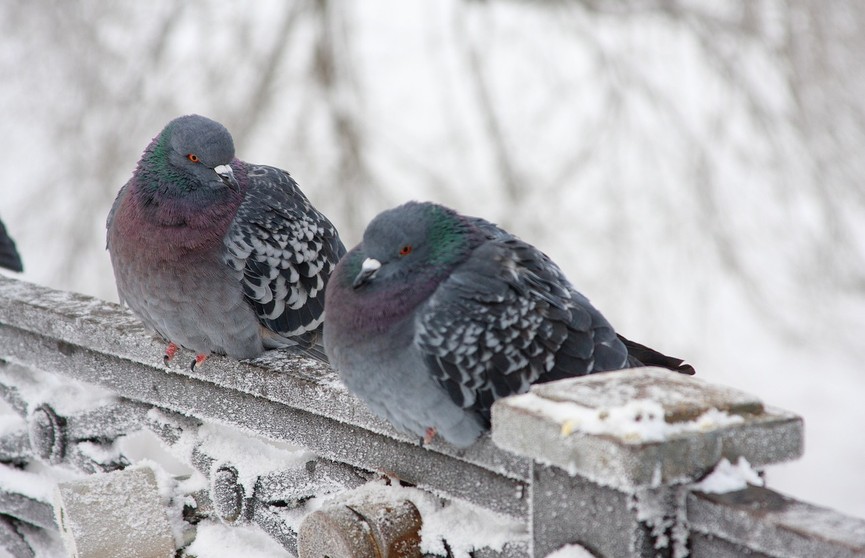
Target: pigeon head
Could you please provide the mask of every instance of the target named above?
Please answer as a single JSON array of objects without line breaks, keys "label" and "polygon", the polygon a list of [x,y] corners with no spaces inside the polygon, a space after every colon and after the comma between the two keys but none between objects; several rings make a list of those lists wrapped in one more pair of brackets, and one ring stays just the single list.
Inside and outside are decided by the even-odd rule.
[{"label": "pigeon head", "polygon": [[477,230],[453,210],[431,203],[410,202],[396,208],[383,212],[371,221],[364,233],[363,241],[350,262],[353,277],[352,288],[358,289],[368,286],[395,281],[404,281],[421,277],[432,278],[444,275],[466,258],[471,249],[476,245]]},{"label": "pigeon head", "polygon": [[142,185],[164,197],[183,197],[194,192],[200,195],[210,192],[218,192],[228,189],[235,191],[239,189],[231,164],[235,156],[233,140],[227,129],[217,122],[198,115],[187,115],[172,120],[150,144],[140,162],[137,173]]}]

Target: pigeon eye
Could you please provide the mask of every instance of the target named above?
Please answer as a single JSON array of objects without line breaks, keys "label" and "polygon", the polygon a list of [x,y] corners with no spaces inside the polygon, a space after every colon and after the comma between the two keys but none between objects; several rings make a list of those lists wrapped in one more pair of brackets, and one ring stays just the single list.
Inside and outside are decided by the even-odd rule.
[{"label": "pigeon eye", "polygon": [[198,156],[194,154],[191,153],[187,155],[187,159],[194,163],[198,163],[200,160]]},{"label": "pigeon eye", "polygon": [[399,255],[401,256],[405,256],[411,253],[413,248],[412,245],[408,244],[402,247],[399,251]]}]

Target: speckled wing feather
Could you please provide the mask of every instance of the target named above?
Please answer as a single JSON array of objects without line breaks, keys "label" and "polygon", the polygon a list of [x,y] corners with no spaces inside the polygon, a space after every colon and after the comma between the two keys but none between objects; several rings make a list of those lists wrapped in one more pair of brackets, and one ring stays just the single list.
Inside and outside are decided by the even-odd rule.
[{"label": "speckled wing feather", "polygon": [[274,167],[248,165],[248,190],[225,239],[226,261],[238,274],[245,296],[263,325],[281,336],[306,346],[320,345],[318,333],[323,319],[325,286],[328,278],[345,249],[334,226],[310,204],[288,173]]},{"label": "speckled wing feather", "polygon": [[529,384],[626,366],[627,352],[608,323],[588,301],[573,289],[559,268],[539,250],[505,233],[481,246],[443,282],[417,315],[415,339],[436,379],[460,406],[476,410],[488,418],[491,405],[496,398],[527,391]]}]

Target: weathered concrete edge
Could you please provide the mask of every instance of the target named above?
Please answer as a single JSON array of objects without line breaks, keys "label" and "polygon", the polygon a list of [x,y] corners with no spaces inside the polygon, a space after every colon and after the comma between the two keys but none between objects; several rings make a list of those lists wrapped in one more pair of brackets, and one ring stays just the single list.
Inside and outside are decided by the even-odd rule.
[{"label": "weathered concrete edge", "polygon": [[707,494],[696,492],[689,494],[686,501],[688,522],[692,531],[719,538],[746,548],[773,556],[793,557],[858,558],[865,556],[865,520],[847,516],[835,511],[796,500],[765,488],[752,486],[744,490],[723,494]]},{"label": "weathered concrete edge", "polygon": [[758,466],[794,459],[802,455],[802,418],[776,409],[762,416],[749,418],[747,422],[706,432],[674,437],[663,442],[628,444],[611,437],[574,433],[562,437],[560,426],[529,410],[509,405],[506,398],[493,405],[492,439],[499,447],[542,463],[555,465],[573,474],[579,474],[599,484],[627,490],[639,487],[691,482],[704,476],[724,457],[733,460],[739,456]]}]

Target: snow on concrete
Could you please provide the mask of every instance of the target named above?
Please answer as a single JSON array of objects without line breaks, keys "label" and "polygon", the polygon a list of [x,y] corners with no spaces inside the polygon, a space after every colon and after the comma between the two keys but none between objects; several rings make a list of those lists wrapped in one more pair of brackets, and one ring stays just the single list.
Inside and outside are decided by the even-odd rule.
[{"label": "snow on concrete", "polygon": [[706,432],[743,422],[744,418],[715,409],[709,409],[694,420],[672,423],[666,422],[664,409],[660,403],[649,399],[636,399],[619,406],[596,408],[588,408],[573,402],[552,401],[541,397],[533,393],[527,393],[512,398],[509,404],[540,414],[561,425],[562,437],[578,432],[586,434],[614,436],[627,443],[637,443],[662,441],[681,434],[691,432]]},{"label": "snow on concrete", "polygon": [[235,558],[239,556],[246,558],[292,558],[292,555],[277,542],[257,527],[248,525],[237,525],[229,528],[216,521],[205,520],[198,524],[196,538],[186,549],[186,554],[200,558]]},{"label": "snow on concrete", "polygon": [[85,384],[71,379],[40,371],[17,366],[0,367],[0,383],[9,386],[14,386],[31,411],[40,404],[44,402],[49,403],[60,416],[67,416],[75,414],[81,411],[116,402],[118,398],[114,393],[106,389],[90,384]]},{"label": "snow on concrete", "polygon": [[21,494],[27,497],[43,502],[50,503],[53,497],[53,492],[57,482],[82,478],[85,474],[66,467],[50,467],[35,459],[29,463],[22,469],[0,464],[0,489]]},{"label": "snow on concrete", "polygon": [[9,414],[0,414],[0,437],[13,433],[26,427],[26,423],[23,418],[16,414],[11,413]]},{"label": "snow on concrete", "polygon": [[51,502],[55,481],[46,475],[27,471],[7,466],[0,466],[0,489],[7,492],[15,492],[27,497],[43,502]]},{"label": "snow on concrete", "polygon": [[744,489],[749,485],[763,486],[764,482],[759,473],[751,467],[750,463],[744,458],[740,456],[734,466],[725,458],[721,460],[713,471],[699,482],[692,485],[693,489],[708,493],[723,493],[736,491]]},{"label": "snow on concrete", "polygon": [[194,472],[193,468],[179,459],[165,447],[160,439],[149,430],[144,429],[116,438],[115,444],[122,454],[132,463],[138,463],[145,459],[169,474],[176,476],[188,475]]},{"label": "snow on concrete", "polygon": [[580,545],[576,544],[569,544],[551,553],[546,555],[546,558],[595,558],[595,555]]},{"label": "snow on concrete", "polygon": [[107,464],[117,462],[121,459],[121,452],[115,444],[102,444],[89,441],[77,442],[76,446],[81,453],[86,457],[99,464]]},{"label": "snow on concrete", "polygon": [[239,482],[247,495],[253,494],[256,481],[261,476],[271,472],[285,469],[302,467],[309,461],[315,459],[315,455],[307,449],[265,439],[256,435],[223,425],[205,423],[198,429],[197,438],[200,443],[199,449],[209,456],[215,459],[214,468],[224,463],[229,463],[237,469]]},{"label": "snow on concrete", "polygon": [[[665,491],[659,492],[649,488],[639,488],[632,495],[630,505],[636,512],[639,521],[651,527],[654,541],[654,548],[659,550],[670,547],[672,558],[686,558],[689,554],[688,546],[690,534],[687,522],[685,500],[688,493],[686,487],[679,485],[669,494]],[[677,502],[675,506],[675,513],[671,514],[670,503],[671,498]]]}]

